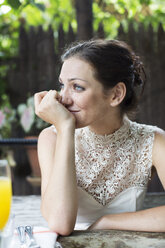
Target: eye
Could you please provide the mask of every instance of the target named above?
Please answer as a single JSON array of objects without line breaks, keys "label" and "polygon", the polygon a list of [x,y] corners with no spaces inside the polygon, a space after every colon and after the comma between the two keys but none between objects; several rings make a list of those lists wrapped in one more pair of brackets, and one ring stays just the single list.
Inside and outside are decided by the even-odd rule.
[{"label": "eye", "polygon": [[60,90],[64,88],[64,84],[60,82],[59,81],[59,86]]},{"label": "eye", "polygon": [[74,84],[73,87],[75,90],[81,92],[79,91],[84,91],[85,89],[85,88],[77,84]]}]

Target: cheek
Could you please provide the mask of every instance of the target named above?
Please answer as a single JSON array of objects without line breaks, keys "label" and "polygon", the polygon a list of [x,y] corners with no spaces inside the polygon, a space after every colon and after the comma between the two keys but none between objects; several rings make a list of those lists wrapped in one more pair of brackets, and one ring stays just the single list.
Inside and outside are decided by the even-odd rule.
[{"label": "cheek", "polygon": [[82,109],[89,109],[90,107],[94,107],[96,105],[97,101],[97,97],[92,95],[93,96],[87,96],[83,95],[85,96],[76,96],[75,101],[76,105],[80,107]]}]

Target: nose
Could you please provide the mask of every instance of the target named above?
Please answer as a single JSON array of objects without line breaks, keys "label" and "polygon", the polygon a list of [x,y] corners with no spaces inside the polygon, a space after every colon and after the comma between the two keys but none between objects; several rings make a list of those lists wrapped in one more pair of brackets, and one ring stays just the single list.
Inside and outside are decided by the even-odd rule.
[{"label": "nose", "polygon": [[62,98],[61,101],[61,103],[65,106],[70,106],[71,105],[73,101],[71,96],[68,90],[62,90],[60,94]]}]

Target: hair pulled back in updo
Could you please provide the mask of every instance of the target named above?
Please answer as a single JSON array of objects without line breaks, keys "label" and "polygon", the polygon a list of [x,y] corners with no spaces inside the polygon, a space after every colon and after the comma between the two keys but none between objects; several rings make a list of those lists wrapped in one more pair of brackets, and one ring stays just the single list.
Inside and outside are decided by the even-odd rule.
[{"label": "hair pulled back in updo", "polygon": [[126,113],[131,112],[135,110],[137,106],[139,97],[143,91],[146,79],[146,75],[144,69],[143,64],[140,59],[126,43],[122,41],[114,40],[105,40],[97,39],[88,41],[80,42],[71,45],[64,53],[61,58],[63,62],[67,59],[71,57],[75,56],[89,63],[93,67],[95,72],[94,76],[103,86],[105,92],[115,86],[117,83],[122,82],[126,85],[126,95],[124,99],[120,105],[122,113]]}]

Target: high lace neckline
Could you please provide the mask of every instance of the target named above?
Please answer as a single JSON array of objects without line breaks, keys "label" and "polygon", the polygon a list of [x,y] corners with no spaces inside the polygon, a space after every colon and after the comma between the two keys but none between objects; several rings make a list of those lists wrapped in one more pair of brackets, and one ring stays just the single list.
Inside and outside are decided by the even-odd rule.
[{"label": "high lace neckline", "polygon": [[94,141],[95,143],[99,142],[104,143],[109,142],[113,140],[115,141],[122,138],[123,136],[127,136],[126,135],[129,131],[130,123],[131,121],[126,117],[124,117],[123,122],[123,123],[120,128],[116,130],[112,133],[111,134],[107,134],[101,135],[103,134],[98,134],[91,130],[90,129],[88,126],[84,128],[84,132],[87,138],[88,137],[92,140],[90,141]]}]

